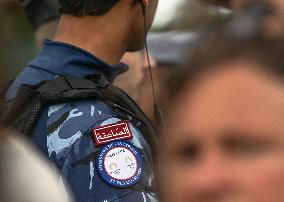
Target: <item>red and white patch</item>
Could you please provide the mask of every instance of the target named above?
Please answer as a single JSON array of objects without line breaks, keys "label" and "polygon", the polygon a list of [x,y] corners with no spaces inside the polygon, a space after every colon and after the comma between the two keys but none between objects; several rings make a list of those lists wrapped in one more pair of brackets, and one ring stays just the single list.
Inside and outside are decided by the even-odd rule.
[{"label": "red and white patch", "polygon": [[94,129],[93,130],[93,137],[95,141],[95,145],[98,146],[102,145],[115,140],[122,140],[131,139],[133,136],[130,129],[128,121],[121,121],[114,124],[111,124],[103,126],[97,127]]}]

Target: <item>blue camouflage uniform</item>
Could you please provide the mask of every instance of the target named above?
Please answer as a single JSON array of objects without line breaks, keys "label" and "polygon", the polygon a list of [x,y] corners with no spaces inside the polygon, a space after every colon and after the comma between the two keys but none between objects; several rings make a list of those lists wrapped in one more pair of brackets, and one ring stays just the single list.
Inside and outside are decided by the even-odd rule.
[{"label": "blue camouflage uniform", "polygon": [[[63,186],[62,179],[66,180],[74,194],[76,201],[86,202],[91,201],[105,202],[110,201],[130,201],[137,202],[141,201],[145,202],[156,201],[156,196],[151,190],[154,186],[153,179],[151,150],[149,144],[146,142],[138,128],[139,122],[132,122],[130,117],[129,126],[134,138],[127,140],[123,140],[134,146],[142,158],[143,164],[142,163],[143,171],[142,177],[134,186],[123,186],[119,188],[112,186],[103,179],[99,173],[97,167],[97,159],[100,152],[104,146],[95,146],[92,136],[92,129],[109,124],[117,123],[122,120],[119,115],[119,111],[103,101],[95,100],[84,100],[68,102],[46,107],[40,117],[33,132],[33,140],[38,147],[56,166],[59,170],[60,174],[59,184]],[[44,80],[50,80],[55,79],[58,75],[63,76],[83,77],[98,73],[102,73],[112,81],[119,74],[125,71],[125,66],[119,66],[115,67],[108,65],[89,53],[81,49],[68,44],[45,40],[43,49],[35,59],[31,61],[15,80],[7,91],[6,96],[7,101],[12,100],[15,96],[18,89],[21,84],[29,84],[34,85]]]}]

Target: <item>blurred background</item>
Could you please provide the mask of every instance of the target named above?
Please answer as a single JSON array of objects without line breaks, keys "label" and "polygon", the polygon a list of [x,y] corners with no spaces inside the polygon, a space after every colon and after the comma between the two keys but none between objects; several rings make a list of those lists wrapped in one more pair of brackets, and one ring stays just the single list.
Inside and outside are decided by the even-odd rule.
[{"label": "blurred background", "polygon": [[[0,45],[0,67],[5,69],[4,74],[0,75],[0,79],[9,79],[15,77],[16,75],[35,54],[36,53],[34,43],[34,39],[33,32],[27,20],[21,7],[19,2],[15,0],[0,0],[0,38],[1,36]],[[8,69],[4,67],[9,67]]]},{"label": "blurred background", "polygon": [[[19,73],[21,69],[25,67],[28,61],[29,61],[35,56],[36,52],[33,29],[28,22],[23,10],[18,0],[0,0],[0,38],[1,36],[0,45],[0,67],[8,70],[4,74],[0,75],[0,79],[5,79],[3,80],[11,79]],[[222,18],[230,14],[229,10],[225,8],[209,5],[199,0],[177,0],[173,1],[165,0],[160,0],[154,24],[153,25],[152,32],[162,32],[170,30],[181,30],[185,27],[193,31],[197,30],[199,25],[204,23],[204,22]],[[185,18],[188,20],[180,20]],[[8,69],[4,67],[9,67]]]}]

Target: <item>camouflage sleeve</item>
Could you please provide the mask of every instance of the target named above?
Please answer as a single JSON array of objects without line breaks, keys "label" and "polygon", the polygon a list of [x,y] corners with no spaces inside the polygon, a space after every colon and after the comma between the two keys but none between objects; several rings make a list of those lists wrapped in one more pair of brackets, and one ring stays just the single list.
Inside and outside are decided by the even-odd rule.
[{"label": "camouflage sleeve", "polygon": [[[62,178],[66,180],[74,194],[76,201],[97,201],[101,202],[114,201],[147,201],[157,201],[156,196],[149,188],[153,188],[153,178],[151,152],[149,146],[142,136],[138,128],[130,120],[129,126],[133,136],[131,139],[123,141],[127,144],[132,145],[134,149],[138,152],[143,162],[142,176],[137,183],[130,186],[124,185],[117,187],[110,183],[101,174],[98,169],[98,159],[101,152],[107,147],[103,146],[96,146],[92,137],[92,129],[98,127],[116,123],[123,120],[117,116],[116,110],[99,101],[80,101],[82,102],[67,103],[58,105],[50,106],[48,112],[47,128],[48,128],[47,144],[48,156],[59,169]],[[109,180],[115,180],[115,178],[109,175]]]}]

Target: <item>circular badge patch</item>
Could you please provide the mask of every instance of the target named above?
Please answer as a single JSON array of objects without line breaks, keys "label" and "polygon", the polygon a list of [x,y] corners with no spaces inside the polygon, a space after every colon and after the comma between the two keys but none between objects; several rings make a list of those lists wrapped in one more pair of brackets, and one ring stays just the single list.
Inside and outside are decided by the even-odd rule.
[{"label": "circular badge patch", "polygon": [[134,146],[130,143],[123,141],[114,141],[104,146],[100,151],[97,161],[97,169],[100,175],[104,181],[113,186],[118,187],[128,187],[133,185],[138,182],[142,175],[142,157]]}]

